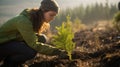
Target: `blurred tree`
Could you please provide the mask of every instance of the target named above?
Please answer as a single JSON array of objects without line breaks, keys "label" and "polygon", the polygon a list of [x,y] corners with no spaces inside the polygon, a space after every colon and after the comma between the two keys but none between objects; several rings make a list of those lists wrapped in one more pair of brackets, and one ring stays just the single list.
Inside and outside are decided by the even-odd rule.
[{"label": "blurred tree", "polygon": [[52,24],[51,22],[52,27],[54,28],[56,26],[60,26],[62,23],[63,22],[66,20],[66,17],[69,13],[71,17],[71,21],[73,21],[77,18],[76,17],[82,21],[83,23],[88,24],[92,22],[98,21],[101,20],[111,20],[112,19],[114,14],[117,12],[117,8],[116,5],[108,5],[108,0],[106,0],[106,4],[105,7],[102,3],[100,4],[96,3],[95,5],[90,5],[85,7],[82,5],[79,6],[75,8],[71,9],[70,8],[60,11],[60,12],[56,18],[53,22]]}]

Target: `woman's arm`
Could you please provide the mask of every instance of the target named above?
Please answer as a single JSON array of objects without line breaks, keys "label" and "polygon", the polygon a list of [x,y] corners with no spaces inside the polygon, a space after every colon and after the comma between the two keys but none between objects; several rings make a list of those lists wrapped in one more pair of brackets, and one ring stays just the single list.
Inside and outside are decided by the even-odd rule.
[{"label": "woman's arm", "polygon": [[21,20],[17,22],[16,21],[15,25],[18,30],[26,43],[32,48],[43,54],[50,55],[58,55],[61,51],[58,49],[54,47],[40,43],[41,42],[37,42],[38,39],[36,35],[33,30],[32,23],[26,18],[24,17],[17,20]]}]

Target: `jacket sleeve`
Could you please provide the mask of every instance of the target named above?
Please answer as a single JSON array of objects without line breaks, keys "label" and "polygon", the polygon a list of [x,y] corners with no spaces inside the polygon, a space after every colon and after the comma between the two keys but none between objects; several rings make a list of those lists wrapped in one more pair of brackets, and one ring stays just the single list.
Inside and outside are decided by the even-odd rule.
[{"label": "jacket sleeve", "polygon": [[24,40],[29,46],[42,54],[51,55],[55,55],[59,54],[60,50],[54,47],[40,43],[41,42],[37,42],[38,39],[33,30],[32,23],[28,20],[27,20],[24,18],[21,19],[21,20],[15,23],[15,25],[19,32],[23,38]]}]

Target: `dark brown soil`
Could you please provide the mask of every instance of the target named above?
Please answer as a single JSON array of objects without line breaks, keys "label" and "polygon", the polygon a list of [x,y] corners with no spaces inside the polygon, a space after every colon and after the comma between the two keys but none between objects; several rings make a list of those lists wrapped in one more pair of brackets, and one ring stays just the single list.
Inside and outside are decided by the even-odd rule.
[{"label": "dark brown soil", "polygon": [[33,60],[27,62],[26,64],[30,66],[28,67],[120,67],[120,32],[117,32],[116,30],[109,28],[110,29],[102,30],[96,30],[90,29],[79,31],[75,33],[75,38],[73,40],[76,44],[76,49],[75,49],[77,52],[73,54],[72,55],[73,60],[69,61],[71,60],[65,59],[59,59],[55,56],[49,56],[38,54],[38,56]]}]

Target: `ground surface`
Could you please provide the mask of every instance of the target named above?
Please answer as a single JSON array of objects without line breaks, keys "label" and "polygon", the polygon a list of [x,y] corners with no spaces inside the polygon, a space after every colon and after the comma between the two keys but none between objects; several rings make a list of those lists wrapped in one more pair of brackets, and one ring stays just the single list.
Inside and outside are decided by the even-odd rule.
[{"label": "ground surface", "polygon": [[28,62],[26,64],[30,66],[28,67],[120,67],[120,32],[116,31],[115,29],[109,28],[105,28],[105,26],[101,28],[100,27],[96,27],[89,29],[79,31],[75,33],[75,38],[73,40],[76,44],[76,49],[74,50],[79,51],[78,53],[76,52],[73,56],[73,60],[71,61],[67,59],[59,59],[54,56],[47,56],[39,54],[38,55],[35,59]]}]

